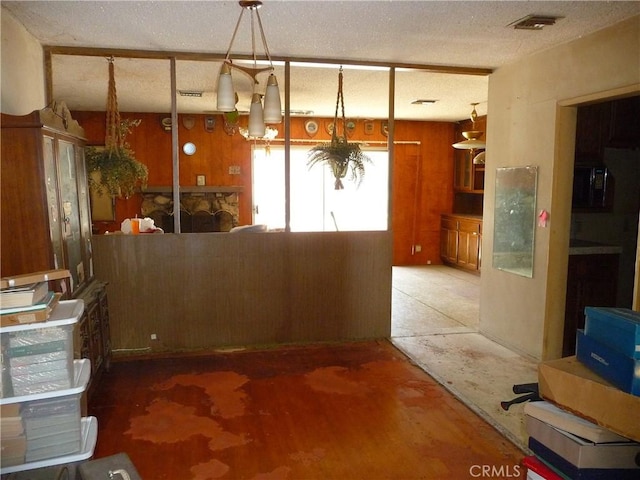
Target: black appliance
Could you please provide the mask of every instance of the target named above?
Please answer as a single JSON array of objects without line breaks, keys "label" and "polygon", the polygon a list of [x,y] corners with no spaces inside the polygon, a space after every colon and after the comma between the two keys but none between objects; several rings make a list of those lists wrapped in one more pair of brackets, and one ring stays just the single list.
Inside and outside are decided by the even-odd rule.
[{"label": "black appliance", "polygon": [[612,183],[612,179],[609,170],[604,166],[575,166],[574,171],[573,192],[572,209],[584,209],[588,208],[592,209],[605,208],[610,206],[610,200]]}]

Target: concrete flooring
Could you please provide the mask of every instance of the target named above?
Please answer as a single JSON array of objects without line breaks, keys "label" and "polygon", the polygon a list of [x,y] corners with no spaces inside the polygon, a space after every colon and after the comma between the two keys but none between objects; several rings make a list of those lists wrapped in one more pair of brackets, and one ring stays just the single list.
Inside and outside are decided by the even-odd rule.
[{"label": "concrete flooring", "polygon": [[514,384],[537,383],[537,361],[522,356],[488,339],[479,332],[479,297],[480,277],[460,270],[440,265],[410,267],[393,267],[392,343],[476,413],[486,420],[526,453],[527,435],[524,425],[523,404],[512,405],[507,412],[501,408],[500,402],[510,400],[518,396],[511,391]]}]

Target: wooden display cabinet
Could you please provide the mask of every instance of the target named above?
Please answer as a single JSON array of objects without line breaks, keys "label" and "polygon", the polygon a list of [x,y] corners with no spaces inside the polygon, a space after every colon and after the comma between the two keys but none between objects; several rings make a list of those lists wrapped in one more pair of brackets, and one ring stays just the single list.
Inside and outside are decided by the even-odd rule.
[{"label": "wooden display cabinet", "polygon": [[83,130],[71,117],[63,103],[23,116],[1,115],[2,144],[1,149],[1,241],[2,259],[0,271],[2,277],[60,268],[70,270],[71,276],[64,289],[65,298],[73,298],[92,281],[91,228],[88,188],[85,163]]}]

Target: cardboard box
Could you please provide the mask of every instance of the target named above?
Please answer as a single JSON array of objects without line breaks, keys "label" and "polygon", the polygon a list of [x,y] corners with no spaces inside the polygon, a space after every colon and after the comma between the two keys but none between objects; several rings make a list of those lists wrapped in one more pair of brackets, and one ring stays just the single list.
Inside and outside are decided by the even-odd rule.
[{"label": "cardboard box", "polygon": [[585,324],[585,334],[619,351],[626,356],[640,360],[640,312],[636,312],[632,310],[620,308],[586,307],[585,312],[586,317]]},{"label": "cardboard box", "polygon": [[631,469],[618,468],[612,469],[579,468],[572,464],[554,451],[535,439],[534,437],[529,437],[528,445],[530,450],[547,465],[549,466],[566,478],[574,480],[637,480],[638,476],[638,469]]},{"label": "cardboard box", "polygon": [[533,417],[525,414],[525,422],[527,433],[539,442],[559,455],[577,468],[600,469],[635,469],[640,478],[640,443],[631,441],[599,443],[590,442],[570,433],[557,428]]},{"label": "cardboard box", "polygon": [[625,393],[602,378],[578,361],[576,356],[543,362],[539,366],[538,373],[539,393],[545,399],[577,415],[592,421],[621,435],[636,441],[640,441],[640,397]]},{"label": "cardboard box", "polygon": [[625,392],[640,396],[640,360],[629,357],[624,355],[617,350],[585,334],[583,330],[577,330],[576,356],[578,360],[590,369]]}]

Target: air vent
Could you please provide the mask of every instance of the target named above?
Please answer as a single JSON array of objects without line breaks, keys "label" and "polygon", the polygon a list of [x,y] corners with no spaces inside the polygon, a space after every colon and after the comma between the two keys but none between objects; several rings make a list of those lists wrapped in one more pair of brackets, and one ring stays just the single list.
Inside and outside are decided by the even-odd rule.
[{"label": "air vent", "polygon": [[433,104],[437,102],[437,100],[429,99],[418,99],[410,103],[417,105],[426,105]]},{"label": "air vent", "polygon": [[557,20],[564,17],[558,17],[535,15],[529,15],[512,23],[507,26],[512,26],[516,29],[535,30],[542,30],[546,26],[550,26],[555,24]]},{"label": "air vent", "polygon": [[189,97],[202,97],[203,93],[202,91],[183,90],[179,90],[179,92],[180,96]]}]

